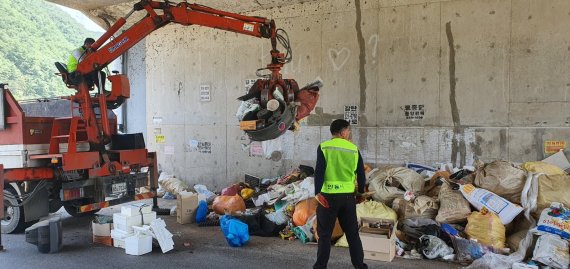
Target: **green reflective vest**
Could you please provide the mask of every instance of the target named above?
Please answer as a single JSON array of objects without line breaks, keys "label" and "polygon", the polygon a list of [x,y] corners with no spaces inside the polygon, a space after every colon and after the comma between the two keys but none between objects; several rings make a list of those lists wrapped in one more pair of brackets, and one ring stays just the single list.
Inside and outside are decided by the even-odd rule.
[{"label": "green reflective vest", "polygon": [[326,193],[353,193],[355,189],[355,181],[356,177],[355,172],[357,168],[359,155],[357,146],[347,140],[340,138],[334,138],[320,144],[321,150],[323,152],[326,163],[326,168],[324,176],[324,181],[321,192]]},{"label": "green reflective vest", "polygon": [[81,57],[85,51],[85,49],[81,46],[73,51],[70,55],[68,59],[67,65],[67,69],[69,73],[76,71],[78,63],[82,60]]}]

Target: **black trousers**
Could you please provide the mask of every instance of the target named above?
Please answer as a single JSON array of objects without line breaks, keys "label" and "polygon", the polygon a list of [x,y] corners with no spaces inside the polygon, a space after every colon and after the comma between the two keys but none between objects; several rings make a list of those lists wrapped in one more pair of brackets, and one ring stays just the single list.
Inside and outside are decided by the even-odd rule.
[{"label": "black trousers", "polygon": [[364,255],[362,245],[358,231],[358,224],[356,212],[356,202],[354,194],[322,194],[328,200],[329,208],[325,208],[319,204],[317,208],[317,232],[319,236],[317,256],[317,260],[313,267],[315,269],[327,268],[328,261],[330,256],[331,244],[331,237],[338,216],[340,225],[346,236],[349,245],[349,249],[353,266],[358,269],[364,269],[368,266],[363,262]]},{"label": "black trousers", "polygon": [[[90,88],[96,85],[100,92],[101,91],[105,90],[106,73],[102,71],[95,71],[83,76],[83,78],[87,83]],[[71,72],[70,75],[71,82],[74,84],[80,83],[81,79],[76,72]],[[101,85],[99,85],[99,76],[101,76]]]}]

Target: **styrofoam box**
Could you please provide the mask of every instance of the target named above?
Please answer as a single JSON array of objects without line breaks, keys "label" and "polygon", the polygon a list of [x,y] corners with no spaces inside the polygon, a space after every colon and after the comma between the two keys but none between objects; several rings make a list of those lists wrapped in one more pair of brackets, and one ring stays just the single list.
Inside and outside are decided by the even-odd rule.
[{"label": "styrofoam box", "polygon": [[127,232],[120,230],[114,229],[112,230],[111,231],[111,236],[113,239],[113,246],[116,247],[121,248],[125,248],[125,240],[126,238],[134,235],[133,233],[127,233]]},{"label": "styrofoam box", "polygon": [[125,253],[131,255],[143,255],[152,251],[152,237],[148,235],[139,234],[134,236],[128,237],[125,240]]},{"label": "styrofoam box", "polygon": [[132,226],[141,226],[145,224],[149,224],[156,219],[156,212],[152,211],[151,213],[147,214],[143,214],[143,223],[141,223],[141,215],[130,216],[126,216],[119,213],[113,214],[113,223],[114,229],[121,230],[132,234],[133,230]]},{"label": "styrofoam box", "polygon": [[131,233],[124,231],[116,229],[112,229],[114,230],[111,230],[111,236],[113,239],[117,239],[122,240],[126,239],[126,238],[134,235],[135,234],[131,232]]},{"label": "styrofoam box", "polygon": [[134,215],[140,216],[140,213],[145,214],[150,214],[152,210],[152,206],[144,203],[134,203],[136,204],[132,204],[126,205],[121,207],[121,214],[127,216],[136,216]]},{"label": "styrofoam box", "polygon": [[123,248],[124,250],[125,246],[125,240],[117,239],[113,239],[113,246],[117,248]]}]

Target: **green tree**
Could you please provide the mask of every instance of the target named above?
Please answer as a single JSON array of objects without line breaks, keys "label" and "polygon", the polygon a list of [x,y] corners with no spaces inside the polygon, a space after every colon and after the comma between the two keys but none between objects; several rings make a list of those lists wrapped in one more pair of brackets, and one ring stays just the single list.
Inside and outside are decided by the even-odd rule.
[{"label": "green tree", "polygon": [[74,92],[65,86],[60,77],[55,75],[57,71],[53,62],[66,62],[71,51],[81,45],[86,36],[96,38],[102,34],[88,31],[68,14],[52,3],[41,0],[0,0],[0,53],[0,83],[8,83],[12,92],[17,99],[27,99],[70,95]]}]

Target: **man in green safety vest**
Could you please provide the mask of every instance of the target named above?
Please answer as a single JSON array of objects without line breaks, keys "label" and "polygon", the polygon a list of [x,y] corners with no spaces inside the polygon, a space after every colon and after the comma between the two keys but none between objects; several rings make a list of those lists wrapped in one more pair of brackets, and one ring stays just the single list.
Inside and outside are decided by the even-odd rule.
[{"label": "man in green safety vest", "polygon": [[317,160],[315,172],[315,190],[316,198],[319,202],[317,209],[317,232],[319,236],[317,258],[313,268],[326,268],[329,260],[331,245],[331,238],[337,217],[348,241],[352,265],[358,269],[368,268],[364,261],[363,247],[358,232],[358,224],[356,212],[355,182],[358,178],[358,193],[364,193],[365,177],[363,160],[356,145],[349,141],[351,131],[349,121],[338,119],[332,122],[330,129],[333,138],[320,144],[317,151]]},{"label": "man in green safety vest", "polygon": [[[78,83],[80,79],[76,71],[78,65],[87,55],[90,52],[91,46],[96,41],[92,38],[86,38],[84,42],[83,46],[76,49],[70,54],[67,62],[67,70],[70,74],[71,79],[74,83]],[[106,74],[102,71],[95,71],[90,73],[83,76],[83,77],[87,82],[90,88],[95,84],[100,91],[103,92],[105,87]]]}]

